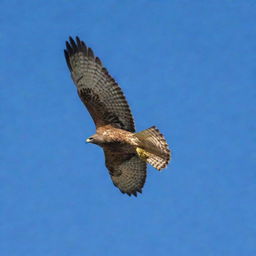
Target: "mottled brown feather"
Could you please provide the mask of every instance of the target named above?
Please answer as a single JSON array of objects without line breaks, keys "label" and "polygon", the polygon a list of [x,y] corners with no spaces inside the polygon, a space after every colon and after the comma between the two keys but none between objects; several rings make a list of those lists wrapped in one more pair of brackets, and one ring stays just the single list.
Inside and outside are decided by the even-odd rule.
[{"label": "mottled brown feather", "polygon": [[106,165],[109,170],[110,175],[114,185],[119,188],[120,191],[129,195],[137,196],[137,192],[142,193],[142,189],[144,185],[146,178],[146,163],[142,160],[135,154],[120,154],[104,150],[106,162]]}]

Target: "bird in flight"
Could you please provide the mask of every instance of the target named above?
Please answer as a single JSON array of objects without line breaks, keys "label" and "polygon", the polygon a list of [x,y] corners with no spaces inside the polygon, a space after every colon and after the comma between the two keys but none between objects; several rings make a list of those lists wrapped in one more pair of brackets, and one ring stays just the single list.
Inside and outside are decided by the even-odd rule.
[{"label": "bird in flight", "polygon": [[167,143],[164,137],[155,126],[149,128],[137,133],[135,131],[134,121],[127,101],[117,82],[113,79],[98,57],[95,57],[92,49],[87,47],[77,36],[75,41],[69,36],[69,42],[66,40],[66,48],[64,52],[67,65],[71,73],[71,77],[75,84],[80,98],[88,110],[96,126],[96,133],[88,138],[86,142],[95,144],[103,148],[105,156],[105,163],[114,185],[123,193],[131,195],[137,196],[137,192],[141,193],[146,179],[146,164],[148,163],[158,170],[165,168],[170,160],[170,151]]}]

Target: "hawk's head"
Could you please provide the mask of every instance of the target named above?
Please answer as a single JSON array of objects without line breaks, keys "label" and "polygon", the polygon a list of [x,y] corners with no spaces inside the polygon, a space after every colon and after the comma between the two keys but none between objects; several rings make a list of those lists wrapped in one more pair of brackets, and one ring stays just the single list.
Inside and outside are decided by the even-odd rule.
[{"label": "hawk's head", "polygon": [[98,134],[95,134],[86,139],[87,144],[88,143],[91,143],[99,145],[105,144],[103,143],[105,142],[103,136]]}]

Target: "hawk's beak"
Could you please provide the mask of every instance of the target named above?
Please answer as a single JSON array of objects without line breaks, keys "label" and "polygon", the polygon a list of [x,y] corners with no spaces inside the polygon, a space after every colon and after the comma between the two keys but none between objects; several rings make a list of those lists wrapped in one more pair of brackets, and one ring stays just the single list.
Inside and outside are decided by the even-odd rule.
[{"label": "hawk's beak", "polygon": [[88,137],[86,140],[86,143],[89,143],[90,141],[90,139]]}]

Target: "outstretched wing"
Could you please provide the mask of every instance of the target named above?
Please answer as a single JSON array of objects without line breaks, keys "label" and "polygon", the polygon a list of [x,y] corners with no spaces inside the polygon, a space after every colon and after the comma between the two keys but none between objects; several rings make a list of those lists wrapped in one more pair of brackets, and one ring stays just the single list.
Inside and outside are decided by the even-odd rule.
[{"label": "outstretched wing", "polygon": [[96,128],[110,124],[114,127],[126,130],[131,132],[135,131],[133,118],[128,104],[123,93],[118,85],[103,66],[99,58],[94,56],[93,51],[85,45],[86,44],[77,37],[76,38],[76,42],[70,37],[70,42],[66,42],[66,49],[64,51],[67,64],[71,72],[72,78],[77,88],[80,97],[90,113],[95,123]]},{"label": "outstretched wing", "polygon": [[106,165],[109,171],[112,180],[114,185],[119,188],[121,192],[129,195],[134,194],[133,195],[137,196],[137,192],[142,193],[142,189],[144,185],[146,178],[146,163],[142,160],[135,154],[123,154],[117,153],[110,151],[104,150],[105,156]]}]

